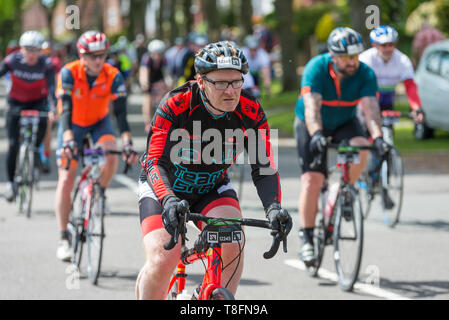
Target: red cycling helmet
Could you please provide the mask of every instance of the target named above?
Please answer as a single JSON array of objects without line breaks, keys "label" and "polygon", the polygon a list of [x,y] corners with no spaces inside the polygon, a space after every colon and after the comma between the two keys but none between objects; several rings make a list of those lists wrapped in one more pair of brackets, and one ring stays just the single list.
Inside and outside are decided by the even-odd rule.
[{"label": "red cycling helmet", "polygon": [[110,45],[108,40],[105,34],[97,31],[88,31],[83,33],[79,39],[77,43],[78,52],[81,54],[103,51],[107,51]]}]

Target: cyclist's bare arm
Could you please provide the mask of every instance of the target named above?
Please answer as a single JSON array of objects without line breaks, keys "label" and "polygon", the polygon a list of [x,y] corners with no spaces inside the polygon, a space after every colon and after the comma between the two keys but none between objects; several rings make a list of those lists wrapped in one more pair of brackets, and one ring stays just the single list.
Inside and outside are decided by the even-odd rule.
[{"label": "cyclist's bare arm", "polygon": [[321,114],[322,95],[318,93],[309,92],[309,93],[304,94],[303,99],[304,97],[305,113],[305,120],[310,136],[312,136],[315,132],[319,130],[323,130]]},{"label": "cyclist's bare arm", "polygon": [[382,122],[381,118],[380,109],[377,98],[375,97],[363,97],[360,101],[360,106],[362,109],[364,115],[366,126],[372,138],[375,139],[382,136]]}]

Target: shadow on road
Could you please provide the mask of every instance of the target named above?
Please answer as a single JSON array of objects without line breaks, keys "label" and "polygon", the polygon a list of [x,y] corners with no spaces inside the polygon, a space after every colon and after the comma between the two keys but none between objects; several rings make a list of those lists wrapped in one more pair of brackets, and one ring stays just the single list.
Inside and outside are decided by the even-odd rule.
[{"label": "shadow on road", "polygon": [[440,295],[444,295],[449,293],[449,281],[391,281],[388,279],[381,278],[380,283],[381,288],[388,289],[396,290],[401,292],[401,294],[413,299],[438,297],[436,296]]}]

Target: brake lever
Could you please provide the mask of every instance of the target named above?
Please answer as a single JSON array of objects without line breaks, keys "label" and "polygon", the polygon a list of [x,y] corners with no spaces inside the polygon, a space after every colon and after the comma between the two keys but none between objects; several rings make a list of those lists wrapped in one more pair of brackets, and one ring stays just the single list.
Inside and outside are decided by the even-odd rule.
[{"label": "brake lever", "polygon": [[275,256],[279,248],[280,242],[280,241],[277,234],[273,236],[273,241],[271,247],[268,251],[263,254],[263,257],[266,259],[270,259]]}]

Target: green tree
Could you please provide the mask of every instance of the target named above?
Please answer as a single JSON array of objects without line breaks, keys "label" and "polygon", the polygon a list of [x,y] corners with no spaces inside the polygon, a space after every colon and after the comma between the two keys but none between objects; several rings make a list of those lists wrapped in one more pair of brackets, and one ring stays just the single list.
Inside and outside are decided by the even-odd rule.
[{"label": "green tree", "polygon": [[447,37],[449,34],[449,0],[437,0],[435,1],[436,7],[436,14],[438,22],[438,27]]},{"label": "green tree", "polygon": [[20,17],[22,12],[21,7],[24,0],[18,0],[14,1],[8,0],[0,0],[0,30],[5,31],[0,33],[0,45],[1,53],[3,53],[8,44],[10,40],[17,39],[19,38],[21,31]]}]

